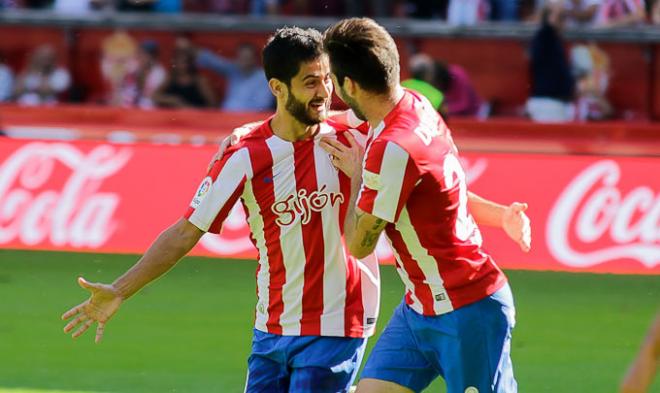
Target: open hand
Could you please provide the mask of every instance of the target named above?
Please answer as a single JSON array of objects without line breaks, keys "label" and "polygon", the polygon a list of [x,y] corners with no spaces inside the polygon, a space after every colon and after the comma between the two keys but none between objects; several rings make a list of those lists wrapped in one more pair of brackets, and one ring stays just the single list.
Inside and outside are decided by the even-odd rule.
[{"label": "open hand", "polygon": [[76,317],[64,327],[64,332],[68,333],[79,327],[72,335],[73,338],[77,338],[90,328],[96,321],[97,325],[95,343],[100,342],[103,336],[105,325],[110,318],[115,314],[123,301],[117,290],[111,285],[96,283],[90,283],[80,276],[77,281],[81,287],[89,291],[91,294],[90,298],[84,302],[64,313],[61,318],[65,321],[73,317]]},{"label": "open hand", "polygon": [[512,240],[519,244],[522,251],[529,252],[531,248],[531,228],[530,221],[525,212],[529,206],[525,203],[521,203],[515,202],[506,208],[502,220],[503,229]]}]

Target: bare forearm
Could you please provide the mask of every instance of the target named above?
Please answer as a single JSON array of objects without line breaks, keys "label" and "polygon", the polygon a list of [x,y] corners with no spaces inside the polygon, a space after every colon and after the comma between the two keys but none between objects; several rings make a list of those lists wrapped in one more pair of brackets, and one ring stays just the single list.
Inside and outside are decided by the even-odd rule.
[{"label": "bare forearm", "polygon": [[497,203],[485,199],[471,192],[468,192],[468,209],[478,225],[502,227],[502,223],[503,217],[506,207]]},{"label": "bare forearm", "polygon": [[172,268],[175,264],[193,248],[203,233],[200,231],[191,230],[191,224],[182,220],[173,225],[163,232],[158,237],[139,261],[124,274],[116,280],[113,284],[123,299],[127,299],[149,283],[162,275]]}]

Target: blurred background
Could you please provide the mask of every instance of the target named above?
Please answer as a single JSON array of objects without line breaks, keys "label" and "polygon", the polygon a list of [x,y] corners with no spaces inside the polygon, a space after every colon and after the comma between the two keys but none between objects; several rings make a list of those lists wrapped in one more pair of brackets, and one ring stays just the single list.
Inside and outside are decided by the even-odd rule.
[{"label": "blurred background", "polygon": [[[521,392],[615,392],[660,304],[660,0],[0,0],[0,393],[101,392],[242,392],[254,316],[256,262],[241,206],[234,207],[220,236],[207,236],[172,272],[134,297],[109,324],[103,344],[94,345],[91,335],[73,341],[61,332],[60,315],[86,295],[74,281],[79,274],[93,281],[110,282],[134,262],[160,232],[184,213],[220,141],[239,125],[268,117],[275,105],[261,67],[260,52],[268,36],[281,26],[313,27],[322,30],[344,16],[371,16],[393,35],[400,51],[402,84],[427,96],[451,127],[472,191],[503,203],[527,201],[533,228],[533,251],[524,255],[500,232],[484,227],[484,245],[510,277],[518,312],[512,355]],[[380,332],[403,293],[388,246],[382,242],[377,250],[383,261]],[[440,380],[426,391],[444,392]],[[333,108],[345,108],[335,95]],[[658,380],[649,391],[660,392]]]}]

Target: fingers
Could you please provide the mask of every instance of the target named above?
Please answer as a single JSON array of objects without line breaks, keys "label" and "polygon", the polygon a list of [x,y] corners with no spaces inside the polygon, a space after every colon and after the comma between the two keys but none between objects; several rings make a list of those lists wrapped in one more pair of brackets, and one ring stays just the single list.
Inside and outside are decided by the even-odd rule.
[{"label": "fingers", "polygon": [[516,212],[523,212],[527,210],[528,209],[528,205],[529,204],[525,203],[514,202],[512,205],[512,209]]},{"label": "fingers", "polygon": [[89,329],[94,322],[93,320],[87,320],[78,330],[73,333],[72,338],[76,338],[80,336],[86,331]]},{"label": "fingers", "polygon": [[103,336],[105,327],[105,323],[99,322],[97,327],[96,332],[95,343],[97,343],[98,344],[101,340]]},{"label": "fingers", "polygon": [[332,155],[336,156],[341,153],[341,152],[340,148],[336,145],[338,144],[343,147],[344,146],[334,140],[323,138],[325,139],[322,139],[319,145],[320,146],[327,152]]},{"label": "fingers", "polygon": [[88,319],[87,315],[83,314],[82,314],[67,324],[63,329],[64,333],[68,333],[81,323],[87,321]]},{"label": "fingers", "polygon": [[523,252],[529,252],[531,249],[531,228],[529,219],[522,213],[522,222],[521,239],[519,240],[519,244]]},{"label": "fingers", "polygon": [[344,134],[346,137],[349,144],[350,148],[354,148],[358,144],[356,140],[352,134],[350,133],[352,132],[345,132]]},{"label": "fingers", "polygon": [[66,320],[79,313],[83,306],[83,304],[79,304],[81,305],[78,305],[65,312],[61,317],[62,320]]},{"label": "fingers", "polygon": [[87,281],[82,277],[78,277],[78,282],[81,287],[85,289],[90,290],[96,289],[93,284]]}]

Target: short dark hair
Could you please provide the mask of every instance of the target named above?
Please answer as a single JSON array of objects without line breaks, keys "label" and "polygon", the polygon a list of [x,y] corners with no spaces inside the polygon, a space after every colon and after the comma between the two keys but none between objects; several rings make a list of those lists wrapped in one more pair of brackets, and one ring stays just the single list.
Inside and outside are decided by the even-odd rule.
[{"label": "short dark hair", "polygon": [[317,30],[311,28],[307,29],[303,29],[296,27],[285,27],[277,30],[268,40],[262,52],[262,60],[265,73],[267,79],[275,78],[289,85],[291,80],[299,71],[301,64],[319,58],[323,53],[323,49],[322,34]]},{"label": "short dark hair", "polygon": [[345,77],[349,77],[360,85],[363,89],[380,94],[384,94],[399,84],[399,76],[400,70],[398,50],[392,37],[384,28],[371,19],[367,18],[349,18],[339,22],[327,29],[324,35],[324,48],[330,57],[331,68],[341,86]]}]

